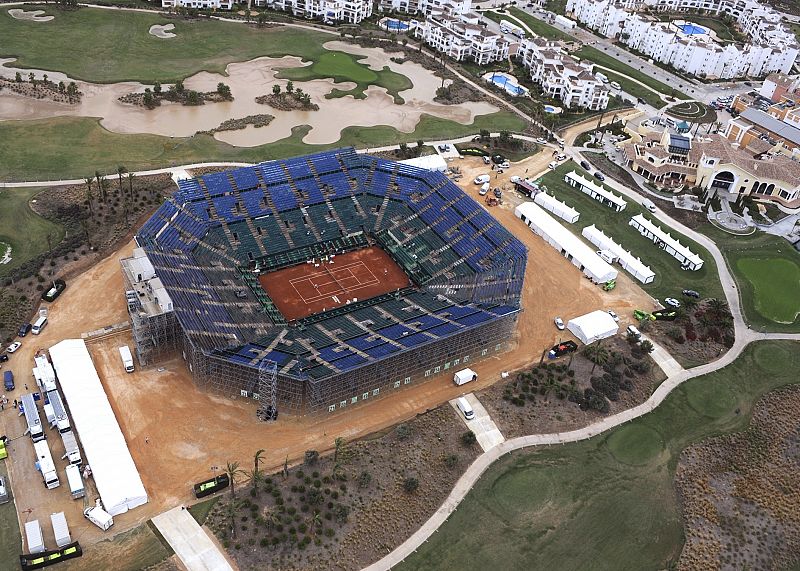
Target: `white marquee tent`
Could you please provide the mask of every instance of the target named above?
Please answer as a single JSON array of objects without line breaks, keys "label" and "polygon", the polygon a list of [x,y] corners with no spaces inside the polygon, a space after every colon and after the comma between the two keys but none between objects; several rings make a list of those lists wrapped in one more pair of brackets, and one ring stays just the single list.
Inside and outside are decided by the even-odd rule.
[{"label": "white marquee tent", "polygon": [[627,202],[619,195],[617,195],[602,186],[597,184],[590,179],[584,177],[573,171],[565,175],[564,179],[567,183],[593,198],[602,204],[610,207],[619,212],[626,208]]},{"label": "white marquee tent", "polygon": [[577,236],[568,230],[541,208],[532,202],[526,202],[515,208],[515,215],[523,220],[534,232],[559,251],[595,283],[604,283],[617,277],[618,273],[615,269],[602,259],[587,245]]},{"label": "white marquee tent", "polygon": [[580,216],[579,212],[565,203],[544,192],[540,192],[534,195],[534,202],[546,210],[552,213],[562,219],[570,223],[574,223],[578,221]]},{"label": "white marquee tent", "polygon": [[82,445],[105,510],[113,517],[148,502],[147,495],[123,435],[97,373],[84,341],[79,339],[67,339],[51,347],[49,351],[61,389],[67,401],[73,421]]},{"label": "white marquee tent", "polygon": [[607,312],[602,310],[597,310],[588,314],[569,320],[567,324],[567,329],[577,337],[582,342],[588,345],[598,340],[613,336],[619,331],[619,325]]},{"label": "white marquee tent", "polygon": [[445,159],[440,154],[431,154],[401,161],[399,161],[400,163],[437,172],[446,172],[448,167]]},{"label": "white marquee tent", "polygon": [[682,244],[668,232],[666,232],[646,218],[640,213],[630,219],[629,224],[638,230],[641,235],[651,240],[660,248],[679,260],[684,268],[691,270],[699,270],[703,265],[703,261],[700,256],[694,253],[686,246]]},{"label": "white marquee tent", "polygon": [[655,277],[655,273],[637,257],[617,243],[615,241],[593,225],[583,228],[582,235],[601,250],[609,250],[618,260],[619,264],[634,277],[641,282],[645,284],[651,283]]}]

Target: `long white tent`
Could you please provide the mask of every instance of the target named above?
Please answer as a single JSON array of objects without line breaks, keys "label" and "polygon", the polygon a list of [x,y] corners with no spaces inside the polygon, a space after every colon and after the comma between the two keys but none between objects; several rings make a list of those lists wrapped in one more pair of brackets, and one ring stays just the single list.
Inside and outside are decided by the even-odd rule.
[{"label": "long white tent", "polygon": [[534,232],[559,251],[595,283],[604,283],[617,277],[618,273],[615,269],[603,260],[587,245],[577,236],[568,230],[541,208],[532,202],[526,202],[515,208],[515,215],[523,220]]},{"label": "long white tent", "polygon": [[117,515],[148,502],[147,495],[118,423],[84,341],[80,339],[67,339],[51,347],[49,351],[62,391],[65,397],[105,510],[112,515]]},{"label": "long white tent", "polygon": [[619,329],[619,325],[614,320],[606,311],[597,310],[588,314],[569,320],[567,324],[567,329],[571,332],[581,341],[586,344],[615,335]]},{"label": "long white tent", "polygon": [[682,244],[675,238],[647,219],[642,214],[638,214],[630,219],[629,224],[638,230],[641,235],[651,240],[658,246],[677,259],[681,262],[682,267],[691,270],[699,270],[703,265],[703,261],[700,256],[694,253],[686,246]]},{"label": "long white tent", "polygon": [[602,250],[608,250],[618,258],[620,265],[634,277],[641,282],[645,284],[651,283],[655,277],[655,272],[637,257],[617,243],[594,225],[583,228],[582,234],[585,238]]},{"label": "long white tent", "polygon": [[546,210],[554,214],[560,218],[570,223],[575,223],[579,220],[580,214],[578,211],[545,192],[537,192],[534,197],[534,202]]},{"label": "long white tent", "polygon": [[627,202],[620,196],[593,182],[593,181],[578,174],[574,170],[565,175],[564,179],[567,183],[593,198],[602,204],[610,207],[619,212],[626,208]]}]

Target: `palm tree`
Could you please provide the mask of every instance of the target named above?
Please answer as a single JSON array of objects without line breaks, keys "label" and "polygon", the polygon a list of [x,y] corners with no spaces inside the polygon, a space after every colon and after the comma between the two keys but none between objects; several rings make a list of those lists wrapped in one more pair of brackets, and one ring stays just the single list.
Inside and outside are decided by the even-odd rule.
[{"label": "palm tree", "polygon": [[584,355],[593,362],[593,366],[590,372],[590,376],[592,375],[597,365],[604,365],[608,362],[610,355],[607,349],[599,342],[595,345],[589,345],[584,350]]},{"label": "palm tree", "polygon": [[231,496],[235,498],[235,484],[236,478],[240,475],[244,474],[244,471],[240,467],[239,462],[230,462],[230,461],[226,463],[225,472],[229,479],[230,484],[231,488]]},{"label": "palm tree", "polygon": [[104,190],[103,179],[103,175],[99,171],[95,171],[95,177],[97,181],[97,184],[101,201],[105,202]]},{"label": "palm tree", "polygon": [[338,462],[338,457],[344,445],[345,441],[343,437],[337,437],[334,443],[335,447],[334,458],[334,463]]},{"label": "palm tree", "polygon": [[342,467],[340,463],[336,462],[332,468],[331,477],[335,480],[343,480],[344,473]]},{"label": "palm tree", "polygon": [[280,523],[280,517],[274,507],[267,505],[262,509],[262,515],[266,524],[268,530],[272,530],[272,527]]},{"label": "palm tree", "polygon": [[714,315],[718,317],[723,315],[730,314],[730,311],[727,302],[720,300],[716,298],[712,298],[707,302],[708,308],[712,311]]},{"label": "palm tree", "polygon": [[260,478],[260,464],[263,460],[263,455],[266,449],[260,449],[255,452],[254,457],[254,466],[253,470],[251,474],[251,480],[252,488],[257,494],[258,488],[258,482]]},{"label": "palm tree", "polygon": [[86,177],[85,181],[87,185],[86,202],[87,200],[89,212],[93,215],[92,200],[92,185],[93,177]]},{"label": "palm tree", "polygon": [[128,181],[129,197],[132,202],[133,200],[133,191],[132,186],[133,182],[134,174],[130,172],[128,172],[128,176],[127,177]]},{"label": "palm tree", "polygon": [[319,511],[315,510],[312,515],[309,516],[307,524],[312,537],[316,537],[316,531],[322,524],[322,522]]},{"label": "palm tree", "polygon": [[236,538],[236,529],[235,518],[238,510],[242,505],[240,501],[232,498],[226,503],[226,515],[230,524],[232,537]]},{"label": "palm tree", "polygon": [[122,181],[123,173],[124,175],[127,171],[126,167],[123,165],[119,165],[117,168],[118,179],[119,185],[120,195],[122,196],[123,194]]}]

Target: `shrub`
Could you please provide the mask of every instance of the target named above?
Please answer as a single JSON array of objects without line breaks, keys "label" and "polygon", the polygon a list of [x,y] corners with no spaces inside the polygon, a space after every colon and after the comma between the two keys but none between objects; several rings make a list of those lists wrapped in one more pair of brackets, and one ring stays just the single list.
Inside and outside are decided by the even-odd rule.
[{"label": "shrub", "polygon": [[450,454],[444,457],[444,462],[445,466],[449,469],[453,469],[458,463],[459,459],[457,455],[453,454]]},{"label": "shrub", "polygon": [[371,474],[366,471],[362,471],[357,480],[359,488],[365,488],[369,486],[371,482],[372,478]]},{"label": "shrub", "polygon": [[464,446],[473,446],[477,441],[476,435],[470,430],[462,434],[461,441]]},{"label": "shrub", "polygon": [[412,434],[412,430],[407,424],[403,423],[396,428],[396,432],[398,439],[403,440],[407,440]]},{"label": "shrub", "polygon": [[419,482],[417,478],[413,477],[406,477],[403,482],[403,488],[406,493],[412,493],[417,490],[419,486]]},{"label": "shrub", "polygon": [[304,456],[304,464],[308,466],[312,466],[317,464],[319,457],[319,452],[315,450],[306,450]]}]

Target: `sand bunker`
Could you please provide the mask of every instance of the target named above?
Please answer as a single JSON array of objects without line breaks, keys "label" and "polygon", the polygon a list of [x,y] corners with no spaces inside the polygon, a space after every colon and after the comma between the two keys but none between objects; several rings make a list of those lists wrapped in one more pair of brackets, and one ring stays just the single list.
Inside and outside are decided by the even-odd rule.
[{"label": "sand bunker", "polygon": [[13,19],[37,22],[47,22],[53,20],[54,16],[51,15],[43,16],[46,12],[43,10],[26,11],[21,9],[9,9],[8,13]]},{"label": "sand bunker", "polygon": [[172,38],[176,37],[176,34],[169,32],[175,29],[174,24],[167,24],[165,25],[152,25],[149,29],[149,33],[154,36],[159,38],[166,39]]}]

